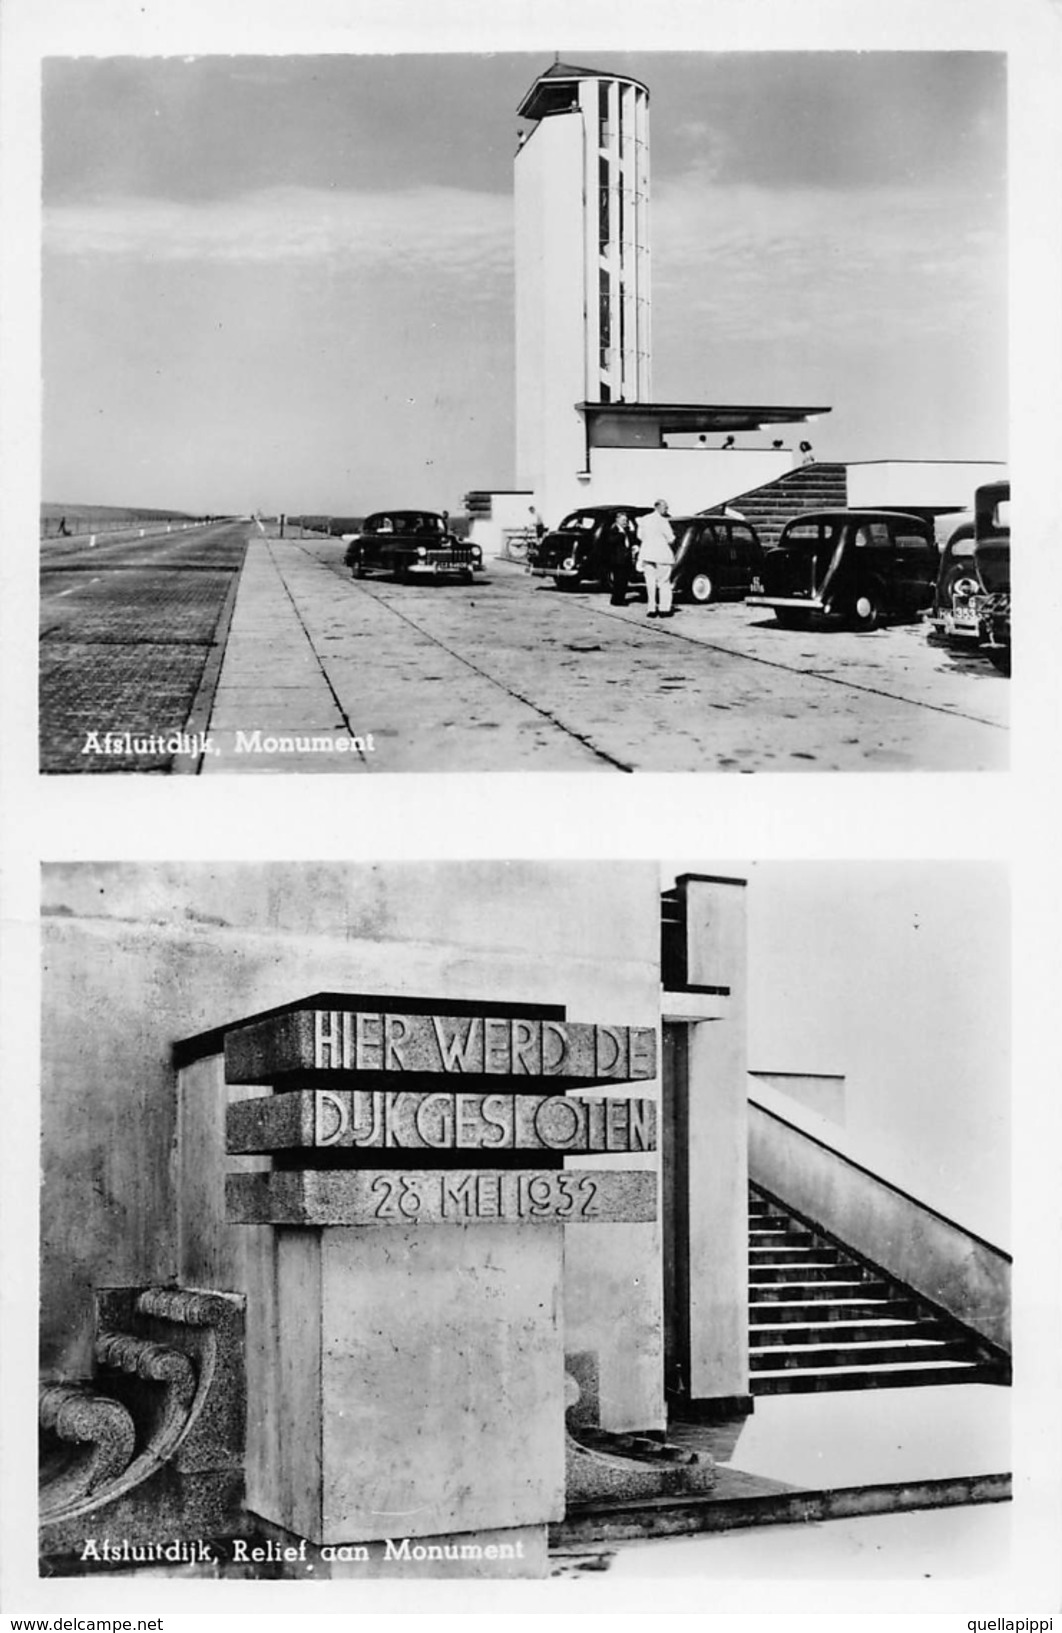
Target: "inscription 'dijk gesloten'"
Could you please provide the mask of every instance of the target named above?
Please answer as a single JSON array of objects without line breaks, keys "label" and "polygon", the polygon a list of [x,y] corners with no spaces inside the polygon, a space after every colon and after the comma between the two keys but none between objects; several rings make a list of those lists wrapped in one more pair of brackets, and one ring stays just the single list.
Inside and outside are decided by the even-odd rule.
[{"label": "inscription 'dijk gesloten'", "polygon": [[451,1016],[359,1011],[302,1010],[229,1031],[225,1040],[226,1074],[228,1082],[271,1082],[286,1074],[312,1071],[375,1073],[443,1073],[469,1076],[560,1077],[579,1083],[644,1080],[656,1076],[656,1033],[652,1027],[634,1027],[499,1016]]},{"label": "inscription 'dijk gesloten'", "polygon": [[337,1089],[296,1091],[234,1103],[227,1112],[228,1149],[231,1154],[332,1147],[381,1149],[549,1150],[573,1153],[652,1151],[655,1147],[655,1105],[646,1099],[491,1093],[468,1093]]}]

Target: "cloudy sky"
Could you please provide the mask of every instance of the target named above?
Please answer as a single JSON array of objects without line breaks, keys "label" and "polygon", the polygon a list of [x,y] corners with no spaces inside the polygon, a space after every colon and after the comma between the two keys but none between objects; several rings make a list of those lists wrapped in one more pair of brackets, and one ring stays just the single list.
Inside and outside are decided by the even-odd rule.
[{"label": "cloudy sky", "polygon": [[[44,498],[55,501],[354,513],[397,500],[458,509],[468,488],[513,486],[512,164],[518,103],[549,54],[54,59],[44,72]],[[594,54],[590,65],[633,72],[651,88],[654,395],[666,401],[830,403],[834,412],[813,429],[819,457],[1006,459],[1005,58],[990,53],[687,53]]]}]

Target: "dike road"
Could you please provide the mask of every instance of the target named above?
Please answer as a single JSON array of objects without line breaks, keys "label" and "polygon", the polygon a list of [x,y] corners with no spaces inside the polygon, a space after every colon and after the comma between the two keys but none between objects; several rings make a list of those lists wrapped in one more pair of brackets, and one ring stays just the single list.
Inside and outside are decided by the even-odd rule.
[{"label": "dike road", "polygon": [[922,625],[894,625],[865,635],[834,629],[781,630],[769,613],[740,604],[680,605],[671,621],[648,621],[643,600],[615,609],[601,591],[564,591],[507,561],[490,561],[476,584],[351,579],[339,539],[264,537],[245,522],[130,542],[45,546],[42,565],[41,761],[45,771],[187,771],[202,774],[548,771],[981,771],[1007,768],[1009,683],[983,659],[928,646]]}]

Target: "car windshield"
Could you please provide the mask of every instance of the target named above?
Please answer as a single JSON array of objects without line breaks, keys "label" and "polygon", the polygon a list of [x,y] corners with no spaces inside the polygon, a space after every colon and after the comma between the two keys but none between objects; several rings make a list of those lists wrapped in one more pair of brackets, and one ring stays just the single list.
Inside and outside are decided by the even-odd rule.
[{"label": "car windshield", "polygon": [[366,520],[364,531],[369,534],[403,534],[426,533],[442,534],[445,530],[441,516],[430,513],[398,512],[393,514],[383,514],[371,516]]},{"label": "car windshield", "polygon": [[577,531],[592,530],[600,520],[600,516],[596,512],[584,511],[576,511],[565,517],[559,525],[559,531]]}]

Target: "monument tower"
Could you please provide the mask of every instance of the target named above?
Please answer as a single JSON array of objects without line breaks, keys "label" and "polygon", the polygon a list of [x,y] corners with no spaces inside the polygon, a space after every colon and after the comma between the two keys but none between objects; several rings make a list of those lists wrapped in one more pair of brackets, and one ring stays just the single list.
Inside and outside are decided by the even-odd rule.
[{"label": "monument tower", "polygon": [[[790,472],[795,456],[777,440],[732,451],[737,434],[796,424],[829,412],[826,406],[653,401],[651,377],[651,346],[648,88],[632,76],[556,61],[537,78],[516,109],[524,123],[514,163],[516,306],[516,490],[497,494],[498,518],[511,511],[515,523],[526,522],[529,498],[552,526],[567,510],[601,504],[649,505],[664,495],[676,514],[693,514]],[[730,439],[709,446],[710,436]]]},{"label": "monument tower", "polygon": [[517,109],[521,118],[532,122],[523,134],[515,165],[516,266],[517,479],[519,486],[541,491],[551,455],[580,461],[584,430],[575,403],[646,402],[650,397],[650,309],[648,89],[636,79],[557,62],[537,79]]}]

